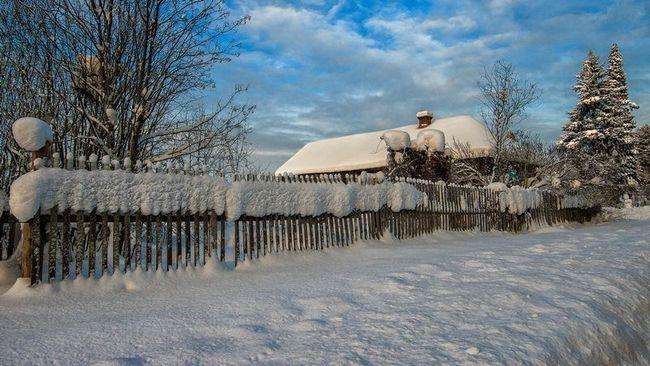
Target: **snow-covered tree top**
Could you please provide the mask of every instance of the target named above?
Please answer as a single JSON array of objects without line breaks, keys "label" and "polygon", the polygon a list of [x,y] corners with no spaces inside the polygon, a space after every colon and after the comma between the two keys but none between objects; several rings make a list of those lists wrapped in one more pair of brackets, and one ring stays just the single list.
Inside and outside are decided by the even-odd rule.
[{"label": "snow-covered tree top", "polygon": [[406,131],[393,130],[389,130],[382,134],[381,138],[391,150],[398,151],[404,150],[406,148],[411,147],[410,135]]},{"label": "snow-covered tree top", "polygon": [[414,143],[414,147],[420,150],[425,150],[441,152],[445,152],[445,136],[443,132],[438,130],[432,129],[425,129],[427,130],[420,131]]},{"label": "snow-covered tree top", "polygon": [[21,148],[31,152],[40,150],[45,146],[47,142],[51,142],[53,137],[52,129],[49,124],[37,118],[31,117],[24,117],[15,121],[12,126],[12,133],[15,140]]}]

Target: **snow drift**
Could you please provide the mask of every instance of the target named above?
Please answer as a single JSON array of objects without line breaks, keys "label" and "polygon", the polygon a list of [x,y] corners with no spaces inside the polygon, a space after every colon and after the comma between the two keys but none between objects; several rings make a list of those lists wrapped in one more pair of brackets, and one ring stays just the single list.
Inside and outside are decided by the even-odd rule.
[{"label": "snow drift", "polygon": [[218,215],[227,212],[228,218],[234,220],[243,215],[262,217],[271,214],[313,216],[329,213],[339,216],[344,216],[355,210],[366,211],[376,211],[385,206],[397,211],[413,209],[426,201],[426,195],[407,183],[385,183],[373,185],[330,183],[241,181],[228,184],[225,180],[204,176],[192,176],[157,173],[134,174],[125,171],[85,170],[68,171],[56,168],[44,168],[23,175],[12,184],[9,204],[13,215],[23,222],[32,218],[41,209],[44,213],[56,206],[60,212],[67,209],[74,211],[120,213],[140,211],[144,215],[166,214],[179,211],[194,213],[214,210]]},{"label": "snow drift", "polygon": [[363,211],[377,211],[385,205],[396,212],[403,210],[411,210],[426,201],[426,195],[408,183],[390,183],[386,182],[374,185],[347,184],[261,182],[234,182],[227,193],[227,213],[229,219],[235,220],[242,215],[247,215],[260,217],[273,214],[311,216],[316,216],[327,213],[342,217],[356,210]]},{"label": "snow drift", "polygon": [[176,211],[203,212],[211,209],[221,215],[225,210],[225,199],[227,184],[224,180],[217,179],[206,176],[190,176],[156,173],[135,174],[124,171],[93,171],[79,170],[71,171],[54,168],[44,168],[23,175],[12,184],[9,202],[12,214],[22,222],[29,220],[35,215],[40,207],[43,212],[56,206],[60,212],[68,208],[74,211],[120,212],[124,213],[140,211],[144,215],[154,215],[171,213]]}]

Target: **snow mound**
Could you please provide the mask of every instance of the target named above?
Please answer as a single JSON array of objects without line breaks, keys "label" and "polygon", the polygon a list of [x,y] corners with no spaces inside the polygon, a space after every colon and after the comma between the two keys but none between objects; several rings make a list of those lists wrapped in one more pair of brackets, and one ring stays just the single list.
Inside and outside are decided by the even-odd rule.
[{"label": "snow mound", "polygon": [[494,182],[489,184],[485,187],[488,189],[496,192],[500,192],[507,191],[508,189],[507,185],[505,183],[499,182]]},{"label": "snow mound", "polygon": [[426,202],[426,194],[419,191],[412,185],[404,182],[394,183],[385,182],[373,185],[347,184],[266,182],[262,181],[251,182],[241,181],[229,185],[226,181],[205,176],[191,176],[157,173],[135,174],[120,170],[71,171],[55,168],[44,168],[23,175],[12,184],[9,204],[12,214],[22,222],[28,221],[40,210],[46,212],[56,206],[60,212],[66,210],[105,213],[134,213],[139,211],[144,215],[155,215],[172,213],[177,211],[195,213],[213,209],[217,214],[227,213],[228,218],[235,220],[242,215],[261,217],[273,214],[313,216],[329,213],[339,216],[345,216],[355,210],[366,211],[377,211],[385,205],[394,211],[411,210]]},{"label": "snow mound", "polygon": [[31,117],[24,117],[15,121],[12,126],[12,130],[13,136],[19,146],[28,151],[37,151],[44,147],[47,142],[51,142],[53,137],[51,125],[37,118]]},{"label": "snow mound", "polygon": [[422,131],[418,133],[416,140],[415,145],[419,150],[425,150],[441,152],[445,152],[445,136],[443,132],[439,130],[432,129],[428,129]]},{"label": "snow mound", "polygon": [[203,176],[189,176],[157,173],[135,174],[124,171],[93,171],[79,170],[71,171],[54,168],[44,168],[26,174],[17,179],[11,186],[9,204],[12,214],[22,222],[26,222],[36,214],[39,208],[45,212],[54,207],[61,211],[69,208],[73,211],[81,211],[90,212],[94,210],[101,213],[132,212],[140,211],[144,215],[152,215],[165,214],[180,211],[194,213],[213,210],[220,214],[224,213],[227,184],[224,180]]},{"label": "snow mound", "polygon": [[386,205],[394,211],[411,210],[426,201],[426,195],[418,190],[412,185],[405,183],[384,183],[372,185],[349,184],[301,183],[255,182],[238,181],[232,184],[227,193],[227,215],[229,219],[235,220],[244,215],[259,217],[275,214],[284,215],[318,216],[327,213],[342,217],[356,210],[363,211],[377,211]]},{"label": "snow mound", "polygon": [[408,132],[396,130],[389,130],[382,134],[381,138],[391,150],[396,151],[403,150],[411,146],[410,136]]}]

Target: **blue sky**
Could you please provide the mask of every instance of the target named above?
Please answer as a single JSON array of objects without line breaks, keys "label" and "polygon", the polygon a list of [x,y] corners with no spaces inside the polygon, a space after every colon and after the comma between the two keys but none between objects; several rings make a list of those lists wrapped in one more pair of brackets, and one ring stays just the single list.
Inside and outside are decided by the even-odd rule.
[{"label": "blue sky", "polygon": [[642,107],[636,112],[637,124],[650,123],[650,2],[646,0],[628,1],[525,1],[511,0],[469,1],[461,0],[380,2],[376,1],[322,0],[286,1],[243,0],[227,2],[234,15],[249,14],[252,20],[236,35],[243,43],[242,55],[232,62],[215,67],[214,75],[219,90],[226,92],[235,84],[247,84],[250,88],[244,100],[258,105],[250,121],[255,131],[251,137],[255,150],[254,158],[261,167],[274,170],[307,142],[329,137],[399,126],[415,122],[415,113],[422,109],[430,109],[439,117],[463,114],[478,115],[476,83],[484,66],[501,59],[513,63],[522,76],[538,84],[543,91],[539,103],[529,110],[529,119],[519,127],[529,129],[551,142],[558,136],[575,99],[571,86],[588,51],[593,49],[605,62],[611,43],[618,42],[622,51],[629,82],[631,98]]}]

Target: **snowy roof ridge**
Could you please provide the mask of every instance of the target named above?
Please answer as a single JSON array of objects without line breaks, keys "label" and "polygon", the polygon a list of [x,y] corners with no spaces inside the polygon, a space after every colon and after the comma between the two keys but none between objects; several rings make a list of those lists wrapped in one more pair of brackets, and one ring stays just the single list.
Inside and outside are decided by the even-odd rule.
[{"label": "snowy roof ridge", "polygon": [[492,147],[492,138],[484,125],[468,115],[460,115],[433,120],[432,124],[424,128],[419,128],[415,122],[401,127],[342,136],[309,142],[279,168],[275,171],[278,174],[286,172],[296,174],[331,173],[367,169],[380,168],[386,166],[386,153],[380,140],[383,133],[389,130],[396,130],[408,132],[412,140],[416,139],[419,132],[429,130],[439,130],[445,134],[446,146],[449,150],[454,143],[469,144],[474,152],[478,155],[487,155]]}]

